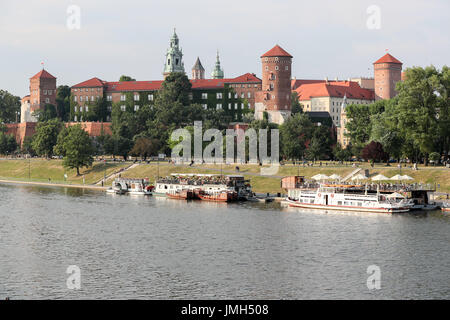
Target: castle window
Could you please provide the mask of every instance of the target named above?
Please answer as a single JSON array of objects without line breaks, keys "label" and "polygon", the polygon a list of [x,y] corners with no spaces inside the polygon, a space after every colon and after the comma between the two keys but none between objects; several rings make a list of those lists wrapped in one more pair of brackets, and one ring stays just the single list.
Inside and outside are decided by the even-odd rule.
[{"label": "castle window", "polygon": [[251,92],[248,92],[247,97],[250,98],[251,98]]},{"label": "castle window", "polygon": [[82,112],[83,112],[83,107],[81,105],[79,111]]},{"label": "castle window", "polygon": [[107,95],[107,101],[112,101],[112,95]]},{"label": "castle window", "polygon": [[110,113],[112,111],[112,107],[110,104],[108,107],[107,105],[107,109]]},{"label": "castle window", "polygon": [[46,95],[47,95],[47,90],[43,90],[43,94]]},{"label": "castle window", "polygon": [[231,92],[228,93],[228,98],[231,99]]},{"label": "castle window", "polygon": [[48,90],[48,95],[51,95],[52,94],[52,90]]},{"label": "castle window", "polygon": [[217,93],[216,96],[217,99],[222,99],[222,93]]},{"label": "castle window", "polygon": [[74,112],[77,112],[77,106],[74,107]]},{"label": "castle window", "polygon": [[139,105],[135,105],[134,107],[134,111],[138,111],[140,106]]},{"label": "castle window", "polygon": [[153,94],[149,94],[148,96],[148,100],[151,101],[153,101]]},{"label": "castle window", "polygon": [[228,109],[231,110],[232,108],[232,106],[230,102],[228,105]]},{"label": "castle window", "polygon": [[222,104],[217,104],[216,107],[217,110],[222,109]]},{"label": "castle window", "polygon": [[289,70],[289,66],[285,66],[285,70]]},{"label": "castle window", "polygon": [[76,103],[77,100],[77,96],[74,96],[74,100]]},{"label": "castle window", "polygon": [[95,100],[94,96],[91,96],[91,101],[93,102]]},{"label": "castle window", "polygon": [[238,103],[235,103],[235,108],[237,111],[238,107]]},{"label": "castle window", "polygon": [[140,97],[139,94],[135,94],[134,97],[134,101],[139,101]]},{"label": "castle window", "polygon": [[207,99],[208,98],[208,94],[206,93],[202,93],[202,99]]},{"label": "castle window", "polygon": [[121,105],[121,107],[120,105],[121,111],[126,111],[126,106],[125,105]]},{"label": "castle window", "polygon": [[75,114],[74,119],[75,123],[77,120],[77,116]]},{"label": "castle window", "polygon": [[268,66],[265,66],[265,70],[268,71],[269,70]]},{"label": "castle window", "polygon": [[122,101],[126,101],[126,96],[122,94],[121,97],[120,101],[121,100]]},{"label": "castle window", "polygon": [[244,103],[241,103],[241,109],[244,109]]},{"label": "castle window", "polygon": [[91,90],[93,93],[94,89],[94,88],[92,88]]},{"label": "castle window", "polygon": [[50,103],[50,102],[49,98],[46,98],[45,101],[46,103]]},{"label": "castle window", "polygon": [[87,102],[89,101],[89,97],[87,95],[85,98],[86,103]]},{"label": "castle window", "polygon": [[245,98],[245,93],[243,91],[241,94],[241,98]]},{"label": "castle window", "polygon": [[83,96],[80,96],[80,102],[84,101],[83,100]]},{"label": "castle window", "polygon": [[169,57],[167,64],[170,65],[170,59]]},{"label": "castle window", "polygon": [[87,105],[85,108],[86,113],[87,112],[89,111],[89,107]]},{"label": "castle window", "polygon": [[176,59],[176,65],[178,65],[179,61],[179,59]]},{"label": "castle window", "polygon": [[202,104],[202,106],[206,111],[207,107],[207,104]]},{"label": "castle window", "polygon": [[279,70],[279,67],[277,66],[275,66],[275,70]]}]

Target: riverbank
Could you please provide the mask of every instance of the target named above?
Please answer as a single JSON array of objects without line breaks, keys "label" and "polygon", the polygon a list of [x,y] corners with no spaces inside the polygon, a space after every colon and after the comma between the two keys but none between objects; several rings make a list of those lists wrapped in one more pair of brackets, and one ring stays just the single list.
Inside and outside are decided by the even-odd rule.
[{"label": "riverbank", "polygon": [[[323,162],[321,167],[318,163],[313,166],[300,167],[287,164],[279,167],[279,171],[271,175],[261,174],[261,167],[257,165],[239,165],[239,171],[236,170],[236,165],[219,165],[207,164],[188,166],[190,165],[175,165],[165,162],[145,164],[145,163],[133,165],[133,162],[106,162],[96,161],[91,168],[80,169],[81,175],[77,176],[75,170],[66,170],[62,165],[62,160],[33,159],[29,160],[23,160],[0,160],[0,179],[4,181],[55,186],[80,187],[86,188],[88,187],[101,188],[101,184],[96,186],[106,175],[107,179],[105,187],[110,185],[113,178],[119,174],[123,177],[148,178],[153,183],[157,176],[166,176],[174,173],[241,174],[250,179],[254,191],[258,193],[269,193],[274,194],[283,192],[280,183],[280,179],[285,176],[298,174],[310,178],[319,173],[329,175],[336,173],[343,177],[356,169],[350,165],[338,165],[331,163]],[[450,169],[443,167],[422,166],[416,171],[406,167],[402,167],[401,171],[394,165],[387,168],[383,163],[372,167],[366,164],[359,164],[360,168],[369,170],[370,177],[380,173],[388,177],[398,174],[406,174],[414,178],[411,182],[436,184],[438,192],[450,193]],[[66,180],[64,174],[68,175]]]},{"label": "riverbank", "polygon": [[49,183],[33,181],[29,181],[13,180],[9,179],[9,180],[0,179],[0,183],[13,184],[20,184],[29,185],[44,186],[61,187],[72,188],[93,189],[103,191],[107,189],[107,187],[98,186],[94,185],[69,184],[57,183]]}]

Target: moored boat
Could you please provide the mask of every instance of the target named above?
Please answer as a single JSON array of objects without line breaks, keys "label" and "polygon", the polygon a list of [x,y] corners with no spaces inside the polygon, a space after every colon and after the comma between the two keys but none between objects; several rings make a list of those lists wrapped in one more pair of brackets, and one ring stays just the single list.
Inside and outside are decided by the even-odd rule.
[{"label": "moored boat", "polygon": [[197,196],[202,200],[206,201],[223,202],[227,202],[236,201],[238,200],[237,193],[233,191],[224,191],[212,193],[208,193],[204,191],[200,191]]},{"label": "moored boat", "polygon": [[186,190],[181,190],[173,192],[170,192],[166,193],[167,197],[171,198],[172,199],[185,200],[189,200],[194,199],[194,192],[190,190],[188,190],[184,189]]}]

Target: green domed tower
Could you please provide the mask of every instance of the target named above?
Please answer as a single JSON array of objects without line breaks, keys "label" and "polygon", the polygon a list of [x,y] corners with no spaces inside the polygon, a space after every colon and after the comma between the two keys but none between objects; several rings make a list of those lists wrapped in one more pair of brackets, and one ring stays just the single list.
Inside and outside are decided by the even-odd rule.
[{"label": "green domed tower", "polygon": [[167,50],[164,69],[164,73],[163,71],[164,79],[168,75],[173,72],[180,72],[185,73],[184,66],[182,59],[183,54],[181,49],[179,47],[179,40],[174,27],[174,32],[170,40],[170,46],[168,50]]},{"label": "green domed tower", "polygon": [[212,79],[223,79],[224,77],[224,73],[223,69],[221,69],[220,65],[219,54],[217,50],[217,57],[215,67],[211,75]]}]

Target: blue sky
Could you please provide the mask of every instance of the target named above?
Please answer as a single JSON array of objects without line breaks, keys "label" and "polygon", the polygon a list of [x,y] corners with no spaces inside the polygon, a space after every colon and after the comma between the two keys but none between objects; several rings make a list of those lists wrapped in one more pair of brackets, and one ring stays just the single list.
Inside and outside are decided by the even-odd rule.
[{"label": "blue sky", "polygon": [[[333,79],[372,75],[372,63],[387,51],[404,63],[404,67],[434,65],[438,67],[449,64],[450,48],[448,33],[450,29],[450,1],[446,0],[370,0],[309,1],[295,0],[237,0],[217,1],[212,0],[170,1],[132,0],[125,1],[89,0],[1,0],[0,5],[0,88],[20,96],[28,94],[28,79],[42,68],[40,64],[44,60],[46,69],[58,78],[58,84],[73,85],[95,76],[108,81],[116,81],[123,73],[139,80],[161,80],[165,53],[174,26],[176,28],[184,54],[185,69],[189,73],[198,55],[209,76],[214,65],[216,50],[219,50],[226,78],[249,72],[261,75],[260,55],[278,44],[293,55],[293,76],[299,78]],[[67,25],[67,8],[71,5],[78,5],[81,11],[80,30],[68,30]],[[369,29],[366,24],[371,15],[367,13],[367,8],[375,4],[380,10],[380,29]]]}]

